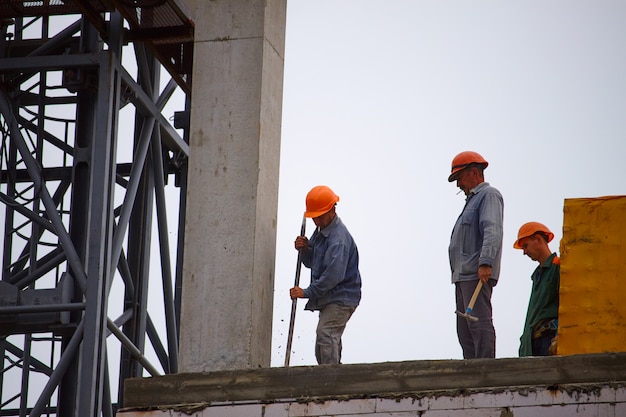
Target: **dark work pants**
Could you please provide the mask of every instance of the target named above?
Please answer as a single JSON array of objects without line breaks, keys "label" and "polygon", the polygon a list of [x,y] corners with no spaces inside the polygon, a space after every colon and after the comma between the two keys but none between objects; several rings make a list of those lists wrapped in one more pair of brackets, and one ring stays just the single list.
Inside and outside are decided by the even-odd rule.
[{"label": "dark work pants", "polygon": [[544,333],[540,338],[532,339],[532,356],[549,356],[549,350],[552,340],[557,334],[556,330],[549,330]]},{"label": "dark work pants", "polygon": [[[484,284],[476,301],[471,315],[478,318],[478,321],[474,322],[457,315],[457,333],[459,341],[463,351],[463,357],[466,359],[479,358],[495,358],[495,330],[493,325],[491,297],[495,280],[489,280],[487,284]],[[463,281],[455,283],[456,293],[456,306],[457,310],[464,313],[476,287],[478,280],[471,281]]]}]

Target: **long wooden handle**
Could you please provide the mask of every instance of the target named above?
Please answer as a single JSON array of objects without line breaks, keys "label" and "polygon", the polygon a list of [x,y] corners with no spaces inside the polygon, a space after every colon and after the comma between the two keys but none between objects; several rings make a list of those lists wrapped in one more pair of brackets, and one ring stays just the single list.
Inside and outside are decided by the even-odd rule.
[{"label": "long wooden handle", "polygon": [[[287,367],[289,366],[292,343],[295,321],[296,312],[297,304],[297,298],[294,298],[292,301],[290,320],[286,350],[285,362],[284,366]],[[299,286],[300,275],[301,271],[301,252],[302,251],[298,250],[297,264],[296,269],[294,286]],[[301,227],[300,236],[305,236],[306,230],[306,218],[304,215]]]}]

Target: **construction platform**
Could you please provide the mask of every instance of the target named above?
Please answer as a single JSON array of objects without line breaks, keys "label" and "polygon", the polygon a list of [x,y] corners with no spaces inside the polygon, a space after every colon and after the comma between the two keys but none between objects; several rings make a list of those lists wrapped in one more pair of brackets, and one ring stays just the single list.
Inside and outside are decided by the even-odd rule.
[{"label": "construction platform", "polygon": [[195,415],[199,417],[246,416],[273,417],[358,415],[383,417],[414,416],[556,416],[566,415],[601,416],[626,416],[626,352],[543,357],[459,360],[435,360],[243,370],[180,374],[127,380],[124,389],[125,404],[119,415],[126,417],[150,417]]}]

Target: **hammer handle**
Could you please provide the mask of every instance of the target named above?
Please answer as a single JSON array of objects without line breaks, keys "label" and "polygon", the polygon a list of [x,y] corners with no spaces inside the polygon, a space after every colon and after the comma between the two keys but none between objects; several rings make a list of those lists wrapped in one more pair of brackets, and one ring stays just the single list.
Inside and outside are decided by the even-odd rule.
[{"label": "hammer handle", "polygon": [[474,292],[467,307],[466,313],[468,314],[472,312],[474,305],[483,285],[483,282],[479,279],[478,283]]}]

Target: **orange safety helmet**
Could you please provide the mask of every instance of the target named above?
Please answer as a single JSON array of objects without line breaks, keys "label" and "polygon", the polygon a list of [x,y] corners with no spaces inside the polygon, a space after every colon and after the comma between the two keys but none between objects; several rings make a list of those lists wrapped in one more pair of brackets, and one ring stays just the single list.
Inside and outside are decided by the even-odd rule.
[{"label": "orange safety helmet", "polygon": [[451,173],[448,179],[449,182],[456,181],[458,173],[467,167],[472,164],[478,164],[482,165],[484,170],[488,165],[488,163],[479,153],[471,151],[464,151],[455,156],[452,162]]},{"label": "orange safety helmet", "polygon": [[521,226],[518,233],[518,239],[514,242],[513,247],[517,249],[522,249],[519,243],[521,239],[531,236],[539,232],[543,233],[547,236],[548,242],[552,241],[554,235],[546,226],[541,223],[537,222],[528,222]]},{"label": "orange safety helmet", "polygon": [[313,218],[321,216],[331,210],[340,199],[329,187],[321,185],[312,188],[306,196],[306,209],[304,216],[308,218]]}]

